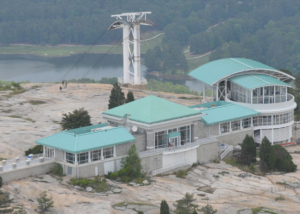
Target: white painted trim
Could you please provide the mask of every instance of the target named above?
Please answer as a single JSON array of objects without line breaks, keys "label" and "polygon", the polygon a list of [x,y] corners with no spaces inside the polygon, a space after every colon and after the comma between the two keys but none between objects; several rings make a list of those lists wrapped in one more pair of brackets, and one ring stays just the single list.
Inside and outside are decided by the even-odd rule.
[{"label": "white painted trim", "polygon": [[189,148],[178,150],[171,151],[167,151],[162,153],[164,155],[172,155],[172,154],[184,152],[195,149],[199,147],[199,145],[196,145],[196,146]]}]

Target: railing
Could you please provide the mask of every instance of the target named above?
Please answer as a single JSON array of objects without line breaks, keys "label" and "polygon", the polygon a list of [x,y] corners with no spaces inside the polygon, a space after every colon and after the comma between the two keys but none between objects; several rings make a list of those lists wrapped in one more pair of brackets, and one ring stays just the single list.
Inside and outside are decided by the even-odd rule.
[{"label": "railing", "polygon": [[233,151],[233,147],[234,146],[230,145],[223,151],[225,152],[221,153],[220,158],[222,161],[223,159],[229,152]]},{"label": "railing", "polygon": [[171,147],[156,149],[145,151],[139,153],[139,157],[144,157],[153,155],[158,154],[160,154],[164,152],[168,152],[184,150],[190,148],[191,148],[198,145],[205,144],[212,142],[215,142],[217,140],[216,137],[208,137],[210,138],[206,138],[200,139],[192,143],[188,143],[182,146],[175,147]]},{"label": "railing", "polygon": [[44,157],[42,152],[42,154],[40,154],[32,155],[30,159],[27,157],[22,157],[13,159],[5,160],[2,161],[2,166],[0,166],[0,172],[3,171],[7,171],[24,167],[32,165],[35,165],[40,163],[49,161],[54,160],[54,157]]},{"label": "railing", "polygon": [[162,168],[155,170],[152,171],[152,176],[154,176],[158,174],[163,174],[161,173],[167,172],[171,170],[185,166],[192,165],[193,163],[189,160],[185,160],[181,162],[176,164],[172,164]]}]

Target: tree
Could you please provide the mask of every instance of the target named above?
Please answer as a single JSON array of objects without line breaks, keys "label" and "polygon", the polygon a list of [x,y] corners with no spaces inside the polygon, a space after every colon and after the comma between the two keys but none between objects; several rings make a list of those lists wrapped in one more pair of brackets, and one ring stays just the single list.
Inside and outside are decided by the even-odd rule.
[{"label": "tree", "polygon": [[123,93],[121,88],[117,82],[113,85],[113,88],[112,88],[110,97],[109,102],[108,108],[111,109],[124,104],[125,100],[125,98],[124,93]]},{"label": "tree", "polygon": [[43,191],[37,199],[38,205],[39,203],[38,208],[40,209],[41,213],[43,213],[48,210],[52,207],[53,207],[54,203],[52,199],[52,197],[49,197],[48,199],[46,191]]},{"label": "tree", "polygon": [[276,155],[275,170],[281,171],[284,172],[292,172],[296,171],[297,167],[298,166],[294,164],[292,160],[292,156],[288,153],[286,149],[280,145],[277,144],[272,146],[275,150],[276,151]]},{"label": "tree", "polygon": [[29,150],[25,150],[25,156],[27,156],[31,154],[39,154],[43,153],[43,146],[41,145],[37,145],[33,147],[28,149]]},{"label": "tree", "polygon": [[218,211],[216,209],[215,211],[211,205],[207,205],[203,207],[199,210],[205,214],[214,214]]},{"label": "tree", "polygon": [[245,139],[244,139],[242,144],[240,160],[242,164],[249,165],[254,162],[256,161],[256,146],[254,140],[252,136],[246,135]]},{"label": "tree", "polygon": [[142,171],[141,173],[142,168],[141,164],[141,160],[138,155],[135,144],[133,144],[129,150],[128,152],[128,156],[122,159],[121,162],[122,168],[119,172],[119,176],[121,177],[124,176],[130,178],[130,180],[138,178],[142,176]]},{"label": "tree", "polygon": [[67,114],[63,114],[63,117],[61,123],[62,129],[73,129],[91,125],[90,114],[89,116],[88,111],[84,110],[84,108],[74,110],[72,113]]},{"label": "tree", "polygon": [[269,152],[269,156],[267,162],[268,160],[267,165],[269,170],[273,170],[275,169],[276,159],[276,151],[275,147],[272,146]]},{"label": "tree", "polygon": [[170,214],[169,207],[166,201],[164,200],[162,200],[161,203],[160,210],[160,214]]},{"label": "tree", "polygon": [[260,149],[259,155],[260,159],[260,161],[266,163],[268,166],[269,157],[271,148],[271,144],[269,140],[268,141],[267,137],[264,137],[261,144]]},{"label": "tree", "polygon": [[1,176],[0,177],[0,188],[2,188],[2,184],[3,180]]},{"label": "tree", "polygon": [[199,206],[193,203],[196,199],[193,198],[193,194],[187,193],[186,193],[184,198],[182,199],[177,201],[177,203],[175,213],[178,214],[194,214],[192,213],[197,210],[195,209]]},{"label": "tree", "polygon": [[127,93],[127,98],[125,102],[126,103],[127,103],[131,102],[135,100],[133,93],[130,91]]}]

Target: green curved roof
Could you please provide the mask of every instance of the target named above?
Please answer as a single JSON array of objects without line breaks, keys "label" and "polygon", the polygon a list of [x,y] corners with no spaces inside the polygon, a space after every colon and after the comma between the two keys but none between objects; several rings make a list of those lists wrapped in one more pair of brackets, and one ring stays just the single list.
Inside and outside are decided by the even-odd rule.
[{"label": "green curved roof", "polygon": [[293,77],[280,71],[276,69],[259,62],[253,60],[241,58],[225,58],[227,59],[222,59],[213,61],[205,64],[195,69],[189,73],[189,75],[209,85],[213,85],[214,84],[220,80],[226,77],[239,72],[250,70],[267,70],[282,74],[289,77],[289,78],[294,79]]},{"label": "green curved roof", "polygon": [[188,107],[170,101],[151,95],[146,97],[145,97],[123,105],[114,108],[103,112],[103,115],[108,115],[121,118],[125,117],[126,114],[130,114],[129,119],[135,121],[148,124],[156,123],[169,120],[191,116],[196,115],[201,113]]},{"label": "green curved roof", "polygon": [[230,78],[230,82],[231,81],[241,86],[250,90],[256,88],[273,85],[280,86],[285,86],[290,87],[292,86],[275,78],[270,76],[259,74],[252,74],[250,75],[243,75]]}]

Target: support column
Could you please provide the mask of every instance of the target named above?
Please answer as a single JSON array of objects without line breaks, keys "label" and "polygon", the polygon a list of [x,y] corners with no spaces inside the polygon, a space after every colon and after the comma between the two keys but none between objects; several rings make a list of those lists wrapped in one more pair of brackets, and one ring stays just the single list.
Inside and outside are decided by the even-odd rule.
[{"label": "support column", "polygon": [[141,79],[140,62],[140,26],[137,22],[134,26],[133,36],[134,38],[134,84],[141,84]]},{"label": "support column", "polygon": [[206,91],[205,84],[203,81],[203,90],[202,88],[203,92],[203,98],[202,103],[205,103],[206,101]]},{"label": "support column", "polygon": [[129,26],[125,25],[124,24],[123,31],[123,83],[129,83],[130,81],[130,74],[129,72],[130,68],[129,51],[129,39],[130,31]]},{"label": "support column", "polygon": [[154,132],[152,131],[147,131],[146,137],[147,141],[147,144],[146,148],[147,150],[151,150],[155,149],[155,145]]}]

